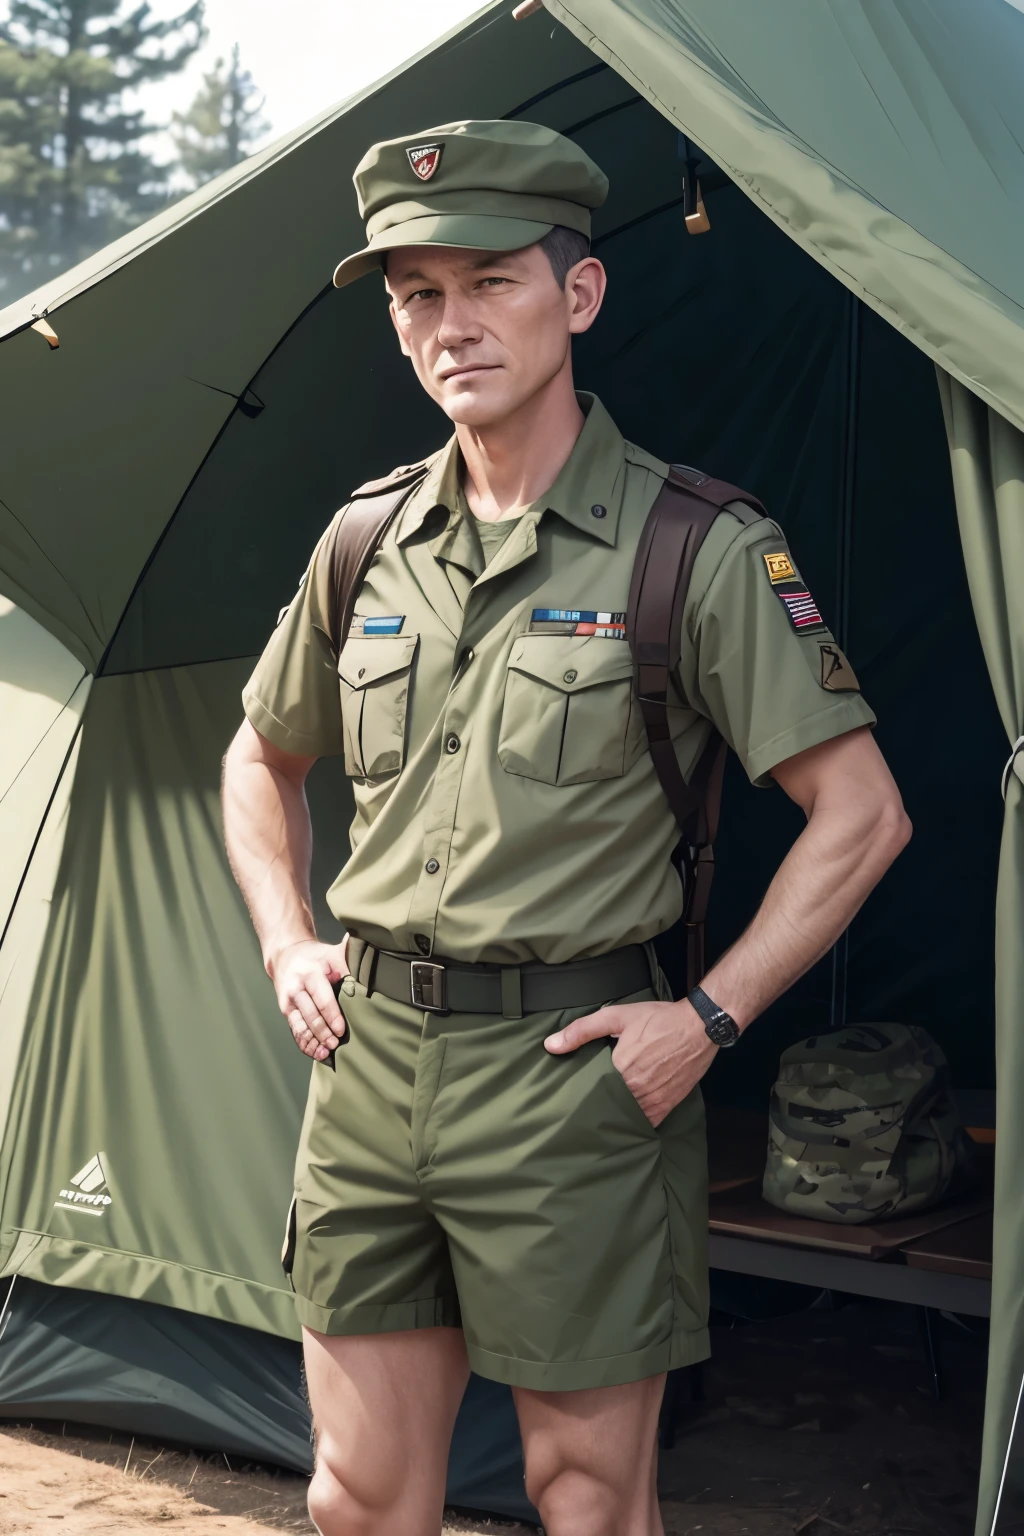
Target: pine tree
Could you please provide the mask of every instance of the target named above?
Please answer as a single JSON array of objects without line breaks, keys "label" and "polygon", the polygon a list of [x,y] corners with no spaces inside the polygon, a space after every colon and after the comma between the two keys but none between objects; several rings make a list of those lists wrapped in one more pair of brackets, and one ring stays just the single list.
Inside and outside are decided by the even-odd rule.
[{"label": "pine tree", "polygon": [[6,303],[140,222],[167,199],[166,173],[139,144],[157,126],[146,121],[144,112],[125,105],[125,94],[180,71],[204,39],[203,0],[194,0],[178,15],[162,21],[153,18],[148,0],[10,0],[8,19],[0,25],[0,304]]},{"label": "pine tree", "polygon": [[187,113],[173,113],[173,134],[183,169],[197,187],[247,157],[256,141],[270,126],[262,117],[263,99],[256,101],[257,90],[250,73],[241,69],[239,47],[235,43],[229,64],[218,58],[212,71],[204,75],[202,85]]}]

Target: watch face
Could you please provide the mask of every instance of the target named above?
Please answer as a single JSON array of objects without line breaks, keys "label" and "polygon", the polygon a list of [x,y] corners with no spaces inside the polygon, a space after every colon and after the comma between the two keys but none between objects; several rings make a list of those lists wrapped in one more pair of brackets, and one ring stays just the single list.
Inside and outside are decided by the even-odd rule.
[{"label": "watch face", "polygon": [[720,1012],[705,1024],[707,1036],[719,1047],[729,1047],[735,1044],[739,1037],[739,1028],[727,1013]]}]

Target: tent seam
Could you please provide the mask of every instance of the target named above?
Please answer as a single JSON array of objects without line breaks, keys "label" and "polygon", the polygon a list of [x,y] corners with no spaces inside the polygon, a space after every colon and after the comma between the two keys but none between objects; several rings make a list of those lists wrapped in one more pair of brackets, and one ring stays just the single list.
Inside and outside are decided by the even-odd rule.
[{"label": "tent seam", "polygon": [[34,1237],[43,1242],[69,1243],[96,1253],[108,1254],[113,1257],[137,1260],[166,1269],[177,1270],[251,1288],[270,1296],[282,1296],[290,1300],[292,1292],[282,1287],[274,1287],[259,1281],[203,1267],[160,1258],[140,1251],[90,1243],[77,1238],[69,1238],[32,1228],[15,1226],[8,1230],[16,1233]]},{"label": "tent seam", "polygon": [[7,786],[0,794],[0,805],[11,792],[66,712],[88,674],[84,669],[71,692],[36,743]]},{"label": "tent seam", "polygon": [[[30,849],[27,859],[18,882],[9,913],[0,935],[0,949],[6,940],[10,927],[19,904],[26,880],[37,851],[40,839],[48,821],[58,790],[61,785],[70,760],[82,731],[85,714],[83,710],[57,775]],[[91,674],[85,673],[78,685],[79,689],[82,684]]]}]

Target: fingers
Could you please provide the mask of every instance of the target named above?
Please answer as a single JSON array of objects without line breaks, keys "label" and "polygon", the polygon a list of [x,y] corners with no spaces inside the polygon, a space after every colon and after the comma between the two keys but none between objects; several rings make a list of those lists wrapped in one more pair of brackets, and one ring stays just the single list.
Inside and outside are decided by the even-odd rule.
[{"label": "fingers", "polygon": [[620,1016],[620,1010],[616,1008],[601,1008],[596,1012],[574,1021],[544,1040],[545,1047],[551,1054],[562,1054],[573,1051],[589,1041],[620,1034],[624,1022]]},{"label": "fingers", "polygon": [[344,1030],[343,1018],[331,993],[331,998],[338,1023],[337,1032],[324,1018],[319,1007],[307,990],[303,989],[293,998],[293,1005],[286,1015],[300,1049],[317,1060],[325,1060],[331,1050],[335,1049]]},{"label": "fingers", "polygon": [[302,1052],[312,1059],[320,1061],[326,1060],[330,1053],[329,1049],[320,1043],[306,1025],[301,1014],[297,1008],[290,1011],[286,1016],[295,1041]]},{"label": "fingers", "polygon": [[339,1036],[344,1033],[345,1025],[343,1016],[332,986],[326,975],[319,972],[313,972],[304,978],[306,993],[311,1000],[319,1016],[331,1033]]},{"label": "fingers", "polygon": [[276,982],[279,1006],[288,1022],[299,1048],[315,1061],[325,1061],[345,1035],[347,1026],[331,984],[332,979],[339,979],[346,973],[344,945],[330,946],[314,943],[293,946],[283,966],[277,967]]}]

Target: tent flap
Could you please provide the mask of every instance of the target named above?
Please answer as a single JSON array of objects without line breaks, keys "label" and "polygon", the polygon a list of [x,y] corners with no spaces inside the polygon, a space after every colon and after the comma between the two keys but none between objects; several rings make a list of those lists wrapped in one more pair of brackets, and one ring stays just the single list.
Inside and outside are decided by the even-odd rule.
[{"label": "tent flap", "polygon": [[[991,1342],[984,1451],[977,1528],[978,1536],[989,1536],[1024,1370],[1024,1299],[1019,1280],[1024,1268],[1024,1200],[1019,1171],[1024,1161],[1024,1124],[1020,1112],[1020,1086],[1024,1079],[1024,947],[1024,785],[1015,773],[1008,774],[996,907],[997,1158]],[[949,442],[962,543],[976,619],[996,701],[1011,746],[1024,734],[1024,565],[1024,436],[960,385],[940,372],[939,381]],[[992,763],[992,794],[997,793],[1000,763]]]}]

